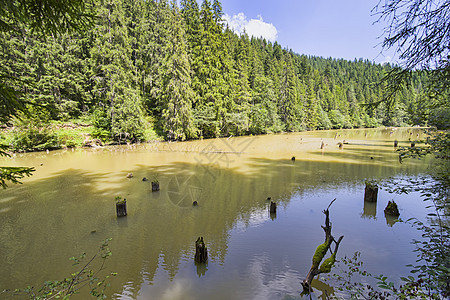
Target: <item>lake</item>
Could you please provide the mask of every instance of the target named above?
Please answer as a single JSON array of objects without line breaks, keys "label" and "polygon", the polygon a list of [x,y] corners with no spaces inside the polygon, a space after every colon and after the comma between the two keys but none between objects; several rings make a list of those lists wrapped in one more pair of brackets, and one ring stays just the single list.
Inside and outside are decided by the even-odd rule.
[{"label": "lake", "polygon": [[[359,250],[365,267],[372,274],[390,275],[394,279],[408,274],[409,270],[405,265],[416,261],[411,240],[420,236],[418,231],[409,225],[385,216],[383,211],[389,200],[396,200],[403,221],[413,216],[425,221],[428,212],[418,194],[398,195],[380,189],[377,203],[364,203],[364,180],[413,177],[425,173],[431,160],[410,160],[400,163],[393,146],[394,140],[399,140],[399,146],[409,146],[409,141],[425,137],[419,128],[385,128],[380,129],[336,130],[244,137],[237,137],[173,143],[154,142],[146,144],[19,154],[0,160],[1,165],[37,167],[34,175],[0,192],[0,290],[39,286],[46,280],[59,280],[78,270],[68,258],[87,252],[87,259],[94,255],[103,240],[110,237],[111,257],[107,259],[104,274],[113,271],[119,274],[111,279],[106,294],[115,299],[300,299],[301,283],[308,273],[316,247],[323,242],[324,210],[333,199],[337,199],[329,209],[334,237],[344,236],[337,257],[349,256]],[[206,266],[194,264],[195,240],[202,235],[208,248],[209,260]],[[128,216],[116,218],[115,201],[116,196],[127,198]],[[320,297],[324,288],[332,292],[332,283],[319,279],[314,279],[315,297]],[[278,204],[277,215],[269,215],[267,197]],[[150,180],[159,180],[160,191],[152,193]],[[344,142],[343,149],[338,148],[337,142]],[[77,298],[83,299],[87,294],[82,292]],[[126,178],[127,173],[132,173],[134,178]]]}]

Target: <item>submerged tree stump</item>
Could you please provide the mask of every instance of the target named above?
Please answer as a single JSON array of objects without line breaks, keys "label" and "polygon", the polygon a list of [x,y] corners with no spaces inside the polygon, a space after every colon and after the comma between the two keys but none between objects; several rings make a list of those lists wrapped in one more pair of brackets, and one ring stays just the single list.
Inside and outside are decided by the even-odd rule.
[{"label": "submerged tree stump", "polygon": [[203,240],[203,237],[198,237],[197,241],[195,242],[196,250],[195,256],[194,258],[195,262],[200,263],[206,263],[208,259],[207,247],[206,246]]},{"label": "submerged tree stump", "polygon": [[365,190],[364,201],[372,202],[376,202],[377,201],[378,187],[376,184],[368,183],[366,183]]},{"label": "submerged tree stump", "polygon": [[389,201],[384,211],[387,215],[398,217],[400,215],[397,204],[392,200],[393,201]]},{"label": "submerged tree stump", "polygon": [[159,183],[160,182],[156,182],[154,181],[150,184],[152,184],[152,192],[158,191],[160,190]]},{"label": "submerged tree stump", "polygon": [[271,213],[276,213],[277,205],[276,203],[271,201],[269,209],[270,214]]},{"label": "submerged tree stump", "polygon": [[117,217],[122,217],[127,215],[126,200],[125,198],[124,200],[117,202],[116,203],[116,211]]}]

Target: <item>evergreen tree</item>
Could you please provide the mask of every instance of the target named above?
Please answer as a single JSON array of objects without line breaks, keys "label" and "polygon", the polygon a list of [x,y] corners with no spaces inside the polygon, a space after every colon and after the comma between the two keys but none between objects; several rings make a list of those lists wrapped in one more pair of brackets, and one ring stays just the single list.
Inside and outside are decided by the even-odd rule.
[{"label": "evergreen tree", "polygon": [[135,81],[132,60],[132,50],[128,34],[123,6],[121,0],[107,0],[98,7],[99,23],[96,29],[96,38],[94,45],[91,49],[91,56],[93,68],[93,77],[95,81],[95,101],[107,114],[111,130],[111,137],[119,142],[142,140],[144,127],[143,120],[142,103],[139,91],[134,88]]},{"label": "evergreen tree", "polygon": [[182,140],[196,137],[196,130],[193,125],[192,104],[192,100],[194,97],[194,93],[191,87],[190,70],[190,65],[187,52],[187,44],[186,46],[184,27],[182,23],[182,19],[176,3],[173,0],[170,20],[172,25],[164,52],[165,56],[161,67],[163,76],[161,77],[163,90],[161,97],[162,117],[163,129],[168,139],[173,140]]},{"label": "evergreen tree", "polygon": [[300,129],[300,120],[301,122],[299,97],[297,89],[297,77],[294,76],[294,74],[291,56],[289,53],[285,53],[282,58],[281,66],[280,93],[280,97],[278,101],[278,109],[281,119],[285,125],[287,131],[296,131]]}]

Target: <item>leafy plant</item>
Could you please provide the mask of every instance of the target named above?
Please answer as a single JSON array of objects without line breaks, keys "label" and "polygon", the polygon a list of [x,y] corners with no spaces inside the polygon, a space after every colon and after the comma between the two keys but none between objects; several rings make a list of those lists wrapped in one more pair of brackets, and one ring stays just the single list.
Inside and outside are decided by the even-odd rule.
[{"label": "leafy plant", "polygon": [[62,148],[59,139],[52,126],[48,123],[39,119],[39,117],[17,120],[15,128],[12,131],[12,137],[10,143],[10,148],[14,151],[20,152],[37,151],[43,151],[49,149],[49,150]]},{"label": "leafy plant", "polygon": [[365,185],[371,188],[373,188],[378,187],[378,182],[375,180],[366,180],[365,183]]},{"label": "leafy plant", "polygon": [[[35,168],[33,167],[0,167],[0,184],[4,190],[5,189],[7,188],[7,181],[11,182],[15,184],[21,183],[19,180],[24,178],[25,176],[30,177],[35,170]],[[0,156],[4,156],[9,157],[10,155],[6,152],[7,146],[3,145],[0,144]]]},{"label": "leafy plant", "polygon": [[[105,299],[106,297],[105,290],[109,286],[108,279],[112,276],[116,276],[118,273],[112,272],[105,276],[100,277],[100,272],[105,269],[105,263],[107,258],[112,255],[108,245],[112,238],[109,238],[103,241],[98,251],[88,262],[83,265],[83,263],[86,258],[86,253],[81,254],[79,257],[72,257],[69,259],[73,261],[73,266],[82,266],[78,271],[73,273],[68,277],[61,280],[50,281],[46,281],[38,288],[36,288],[29,286],[23,289],[16,289],[10,295],[23,298],[24,294],[31,299],[50,299],[54,298],[59,299],[68,299],[73,295],[78,293],[82,288],[89,287],[90,289],[90,295],[99,299]],[[94,268],[94,263],[99,260],[99,266]]]},{"label": "leafy plant", "polygon": [[123,200],[122,197],[118,196],[116,197],[115,198],[116,203],[122,203],[126,202],[126,201],[125,197]]}]

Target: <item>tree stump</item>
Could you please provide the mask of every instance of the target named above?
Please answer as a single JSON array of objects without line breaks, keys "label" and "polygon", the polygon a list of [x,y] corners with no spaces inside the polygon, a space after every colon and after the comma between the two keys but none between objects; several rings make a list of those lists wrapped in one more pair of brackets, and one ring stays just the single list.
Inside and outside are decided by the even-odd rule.
[{"label": "tree stump", "polygon": [[384,211],[387,215],[398,217],[400,215],[397,204],[392,200],[393,201],[389,201]]},{"label": "tree stump", "polygon": [[203,237],[198,237],[197,241],[195,242],[196,250],[195,256],[194,258],[195,262],[200,263],[206,263],[208,259],[207,247],[206,246],[203,240]]},{"label": "tree stump", "polygon": [[117,217],[122,217],[127,215],[126,200],[125,198],[123,201],[120,201],[116,203],[116,211]]},{"label": "tree stump", "polygon": [[366,183],[365,190],[364,201],[372,202],[376,202],[377,201],[378,187],[376,184],[372,184]]},{"label": "tree stump", "polygon": [[151,183],[152,185],[152,192],[158,191],[160,190],[159,183],[160,182],[153,182]]},{"label": "tree stump", "polygon": [[277,205],[276,203],[271,201],[269,209],[269,211],[272,215],[272,213],[276,213]]},{"label": "tree stump", "polygon": [[398,146],[398,142],[396,139],[394,142],[394,147],[397,148]]}]

